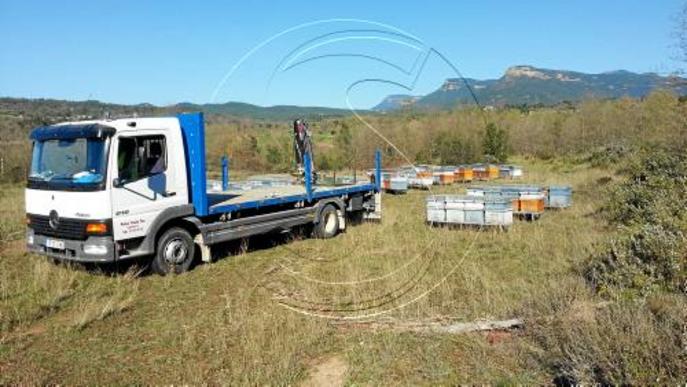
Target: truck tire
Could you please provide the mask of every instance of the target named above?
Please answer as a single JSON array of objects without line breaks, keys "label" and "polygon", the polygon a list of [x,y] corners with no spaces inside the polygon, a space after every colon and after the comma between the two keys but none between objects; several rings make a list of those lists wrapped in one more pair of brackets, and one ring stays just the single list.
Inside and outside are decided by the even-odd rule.
[{"label": "truck tire", "polygon": [[192,238],[188,231],[178,227],[174,227],[165,231],[158,239],[156,247],[156,251],[151,266],[153,272],[163,276],[172,273],[179,274],[188,271],[194,259],[195,251],[195,246]]},{"label": "truck tire", "polygon": [[314,237],[324,239],[335,237],[339,230],[339,219],[336,209],[332,204],[326,205],[320,213],[318,221],[314,228]]}]

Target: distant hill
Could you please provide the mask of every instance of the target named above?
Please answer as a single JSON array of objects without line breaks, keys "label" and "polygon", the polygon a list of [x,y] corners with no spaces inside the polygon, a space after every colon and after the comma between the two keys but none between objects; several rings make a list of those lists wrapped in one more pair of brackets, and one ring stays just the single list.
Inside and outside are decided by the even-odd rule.
[{"label": "distant hill", "polygon": [[374,107],[373,110],[378,111],[384,111],[393,110],[407,106],[411,106],[417,102],[423,96],[399,95],[391,95],[386,97],[383,101]]},{"label": "distant hill", "polygon": [[316,107],[285,105],[278,105],[267,107],[237,102],[230,102],[219,104],[202,104],[180,103],[169,107],[177,111],[200,111],[222,115],[240,117],[269,120],[289,120],[301,117],[312,118],[347,116],[352,114],[349,110],[323,107]]},{"label": "distant hill", "polygon": [[461,104],[473,104],[474,100],[465,84],[470,85],[481,105],[501,106],[506,105],[554,105],[565,101],[573,102],[588,98],[618,98],[626,96],[637,98],[644,97],[653,90],[660,88],[671,89],[681,95],[687,94],[687,86],[682,78],[660,76],[654,73],[640,74],[622,70],[598,74],[589,74],[571,71],[542,69],[524,65],[509,68],[501,78],[493,80],[485,80],[449,78],[436,91],[421,97],[389,96],[372,109],[376,111],[390,111],[410,106],[422,108],[449,108]]},{"label": "distant hill", "polygon": [[168,115],[186,111],[200,111],[210,114],[239,118],[249,118],[263,120],[283,121],[303,117],[310,119],[345,116],[352,114],[349,110],[323,107],[277,106],[263,107],[246,103],[232,102],[217,104],[201,104],[183,103],[167,106],[157,106],[147,103],[132,105],[115,104],[96,101],[72,101],[48,99],[0,98],[0,115],[18,116],[34,118],[44,118],[53,121],[97,119],[107,116],[117,117],[137,115],[138,116],[153,116]]}]

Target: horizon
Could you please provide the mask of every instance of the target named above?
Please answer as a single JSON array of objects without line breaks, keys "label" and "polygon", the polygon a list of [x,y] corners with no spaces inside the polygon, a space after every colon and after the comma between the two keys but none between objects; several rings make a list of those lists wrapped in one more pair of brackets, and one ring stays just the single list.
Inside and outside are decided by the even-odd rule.
[{"label": "horizon", "polygon": [[[500,78],[508,68],[521,65],[544,69],[596,74],[623,71],[666,75],[681,69],[674,59],[674,19],[682,6],[681,1],[671,0],[658,7],[638,1],[625,2],[622,7],[585,1],[571,5],[534,1],[524,5],[495,1],[474,5],[447,5],[432,1],[419,6],[351,3],[313,6],[303,3],[269,5],[273,12],[264,13],[260,4],[196,6],[155,2],[142,5],[133,2],[94,4],[81,1],[63,5],[11,1],[0,4],[0,31],[12,55],[5,55],[0,61],[0,94],[10,98],[47,99],[100,102],[127,105],[150,103],[156,106],[167,106],[187,102],[195,104],[239,102],[266,107],[278,105],[370,109],[389,95],[423,95],[439,87],[445,79],[456,78],[456,70],[466,78],[481,80]],[[270,78],[268,66],[286,48],[297,44],[312,35],[292,33],[280,42],[281,46],[264,49],[260,44],[294,26],[305,25],[309,27],[327,19],[336,32],[360,30],[359,25],[372,26],[416,39],[423,49],[436,50],[442,60],[424,62],[412,82],[406,82],[408,77],[395,78],[388,70],[374,68],[372,79],[392,79],[389,83],[343,93],[341,89],[361,78],[361,67],[342,60],[280,77]],[[366,42],[363,51],[386,56],[399,65],[411,64],[410,56],[396,47],[381,46],[378,42],[391,39],[376,36],[374,42]],[[411,91],[392,87],[392,82],[414,87]],[[336,49],[342,51],[361,48],[349,44]],[[258,55],[242,61],[256,46]],[[585,28],[580,31],[580,20],[585,20]],[[315,33],[328,32],[317,26]],[[269,79],[266,88],[259,87]]]},{"label": "horizon", "polygon": [[[336,107],[317,105],[302,105],[286,104],[262,105],[249,102],[228,100],[229,101],[201,102],[181,101],[173,102],[169,104],[158,104],[146,101],[127,103],[123,103],[97,99],[70,99],[47,97],[31,97],[7,95],[0,95],[0,99],[25,99],[34,101],[41,100],[47,100],[71,102],[77,103],[90,102],[126,106],[138,106],[145,105],[162,108],[171,107],[182,104],[207,105],[213,104],[218,105],[230,104],[234,103],[251,105],[263,108],[284,107],[314,108],[347,109],[344,107]],[[526,64],[519,64],[507,67],[503,72],[502,76],[497,78],[482,79],[478,79],[466,77],[466,79],[472,79],[477,81],[496,80],[502,78],[508,69],[520,67],[528,67],[539,70],[569,72],[590,75],[599,75],[626,72],[639,75],[657,75],[663,77],[675,77],[686,78],[682,73],[661,74],[656,72],[643,72],[641,73],[623,69],[610,70],[596,73],[587,73],[571,69],[558,69],[544,68],[539,66]],[[393,97],[410,96],[405,94],[389,94],[385,98]],[[410,95],[414,97],[422,97],[422,95]],[[372,110],[375,106],[371,107],[363,110]],[[441,86],[437,84],[437,89]],[[382,103],[383,99],[377,103]]]}]

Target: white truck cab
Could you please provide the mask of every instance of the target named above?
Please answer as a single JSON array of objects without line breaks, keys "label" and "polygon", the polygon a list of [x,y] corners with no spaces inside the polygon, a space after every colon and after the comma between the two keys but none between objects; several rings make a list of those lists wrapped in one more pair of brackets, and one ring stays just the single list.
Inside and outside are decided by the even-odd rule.
[{"label": "white truck cab", "polygon": [[25,196],[27,220],[27,246],[30,251],[60,259],[89,262],[107,262],[154,254],[152,269],[158,273],[183,272],[189,268],[198,246],[204,260],[210,261],[208,245],[252,235],[288,229],[294,226],[310,223],[321,226],[322,237],[331,236],[344,227],[346,212],[363,212],[378,217],[381,209],[378,184],[357,184],[345,187],[312,187],[308,180],[304,187],[290,187],[279,192],[254,192],[245,199],[233,192],[208,193],[206,187],[204,124],[202,113],[193,113],[165,118],[137,118],[63,123],[34,129],[30,136],[34,144]]},{"label": "white truck cab", "polygon": [[164,211],[177,207],[185,207],[190,214],[189,203],[183,143],[179,122],[176,118],[142,118],[65,123],[35,130],[32,135],[34,143],[31,167],[25,196],[30,248],[40,248],[44,251],[64,254],[66,258],[82,258],[93,261],[112,261],[115,257],[114,241],[144,237],[157,217]]}]

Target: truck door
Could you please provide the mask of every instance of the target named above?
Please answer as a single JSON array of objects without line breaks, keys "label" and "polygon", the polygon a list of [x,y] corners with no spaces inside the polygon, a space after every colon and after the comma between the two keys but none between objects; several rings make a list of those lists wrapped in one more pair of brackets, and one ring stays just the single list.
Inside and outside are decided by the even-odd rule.
[{"label": "truck door", "polygon": [[134,135],[124,135],[117,137],[114,153],[115,159],[115,167],[112,194],[113,216],[113,228],[115,240],[120,240],[141,237],[146,235],[152,223],[159,214],[167,208],[182,204],[186,200],[185,195],[177,195],[175,188],[178,182],[173,181],[176,174],[170,172],[170,168],[167,147],[168,142],[165,134],[146,133]]}]

